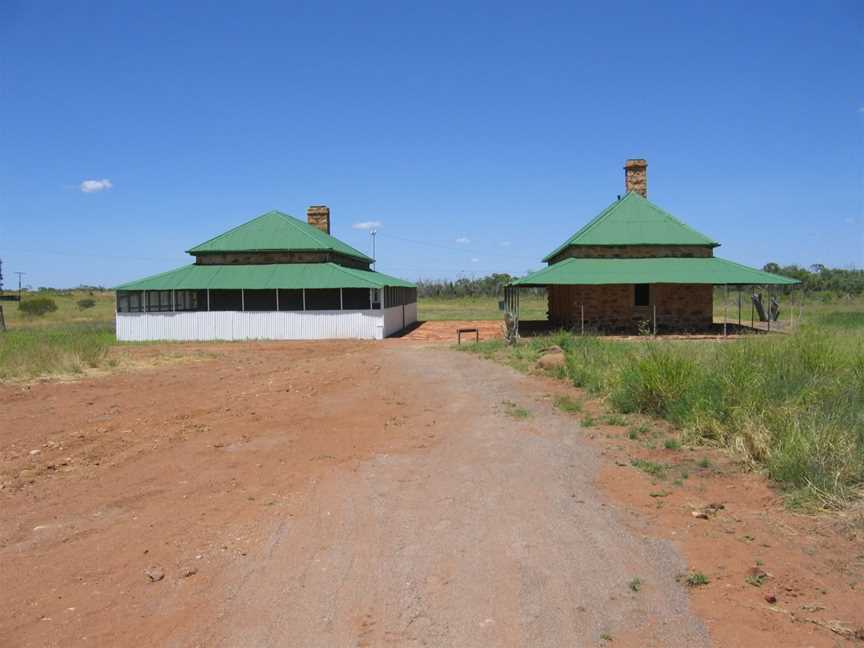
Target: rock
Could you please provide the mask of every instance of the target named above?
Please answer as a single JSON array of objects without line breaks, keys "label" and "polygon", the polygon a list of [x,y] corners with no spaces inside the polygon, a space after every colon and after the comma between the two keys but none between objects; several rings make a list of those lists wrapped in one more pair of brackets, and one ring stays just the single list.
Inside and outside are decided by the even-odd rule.
[{"label": "rock", "polygon": [[765,601],[772,605],[776,603],[777,599],[776,595],[769,593],[764,596]]},{"label": "rock", "polygon": [[158,567],[152,567],[144,571],[146,576],[150,582],[157,582],[163,580],[165,576],[164,570]]},{"label": "rock", "polygon": [[180,574],[182,578],[187,578],[192,576],[198,573],[197,568],[193,567],[186,567],[181,570]]},{"label": "rock", "polygon": [[546,370],[566,367],[566,358],[563,352],[559,349],[556,351],[550,351],[543,354],[536,362],[536,367]]},{"label": "rock", "polygon": [[691,512],[691,516],[701,519],[709,519],[709,517],[717,514],[721,510],[725,509],[725,505],[721,503],[712,503]]},{"label": "rock", "polygon": [[26,481],[33,481],[37,474],[35,470],[29,469],[25,469],[20,471],[19,476],[20,479]]}]

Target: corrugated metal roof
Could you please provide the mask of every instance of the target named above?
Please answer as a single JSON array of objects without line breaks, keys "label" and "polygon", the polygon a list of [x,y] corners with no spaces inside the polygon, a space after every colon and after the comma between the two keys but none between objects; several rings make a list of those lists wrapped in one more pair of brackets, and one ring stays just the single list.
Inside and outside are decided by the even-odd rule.
[{"label": "corrugated metal roof", "polygon": [[610,258],[569,258],[513,282],[513,285],[529,286],[548,285],[594,285],[660,283],[669,284],[758,285],[777,284],[788,285],[800,283],[796,280],[758,270],[716,257],[704,258],[636,258],[632,259]]},{"label": "corrugated metal roof", "polygon": [[191,254],[222,252],[275,251],[333,251],[367,261],[373,260],[361,252],[305,222],[278,211],[271,211],[192,248],[187,251]]},{"label": "corrugated metal roof", "polygon": [[328,288],[359,288],[416,287],[412,283],[377,272],[349,268],[333,263],[311,263],[307,264],[233,265],[189,265],[118,286],[115,290],[143,290],[244,289],[305,288],[309,289]]},{"label": "corrugated metal roof", "polygon": [[629,192],[622,198],[613,203],[561,245],[542,260],[547,261],[566,248],[573,245],[689,245],[718,246],[717,242],[691,228],[637,193]]}]

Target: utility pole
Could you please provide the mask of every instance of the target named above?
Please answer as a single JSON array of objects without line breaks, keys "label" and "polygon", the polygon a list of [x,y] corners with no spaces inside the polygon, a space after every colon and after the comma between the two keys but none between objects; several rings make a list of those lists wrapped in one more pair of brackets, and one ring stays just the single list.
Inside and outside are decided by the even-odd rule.
[{"label": "utility pole", "polygon": [[18,299],[19,303],[21,301],[22,291],[22,276],[26,274],[25,272],[16,272],[14,273],[18,275]]},{"label": "utility pole", "polygon": [[375,267],[375,245],[377,230],[375,229],[371,229],[370,234],[372,242],[372,255],[373,261],[372,266],[374,270]]}]

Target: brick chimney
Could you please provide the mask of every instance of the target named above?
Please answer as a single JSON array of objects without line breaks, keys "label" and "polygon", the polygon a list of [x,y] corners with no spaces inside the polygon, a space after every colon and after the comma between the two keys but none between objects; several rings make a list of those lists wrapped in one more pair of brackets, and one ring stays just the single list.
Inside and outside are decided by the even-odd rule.
[{"label": "brick chimney", "polygon": [[312,205],[307,210],[307,220],[308,224],[319,229],[329,235],[330,233],[330,212],[329,207],[322,205]]},{"label": "brick chimney", "polygon": [[628,159],[625,163],[624,167],[625,173],[625,188],[627,192],[636,192],[647,198],[647,161],[644,159]]}]

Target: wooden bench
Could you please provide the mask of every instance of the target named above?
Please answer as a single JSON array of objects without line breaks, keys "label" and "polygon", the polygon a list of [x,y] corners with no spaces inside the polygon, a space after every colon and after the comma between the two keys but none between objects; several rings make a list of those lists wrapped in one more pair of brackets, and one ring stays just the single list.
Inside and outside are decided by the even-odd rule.
[{"label": "wooden bench", "polygon": [[479,343],[479,328],[457,328],[457,334],[458,344],[461,345],[461,338],[463,333],[475,333],[475,343]]}]

